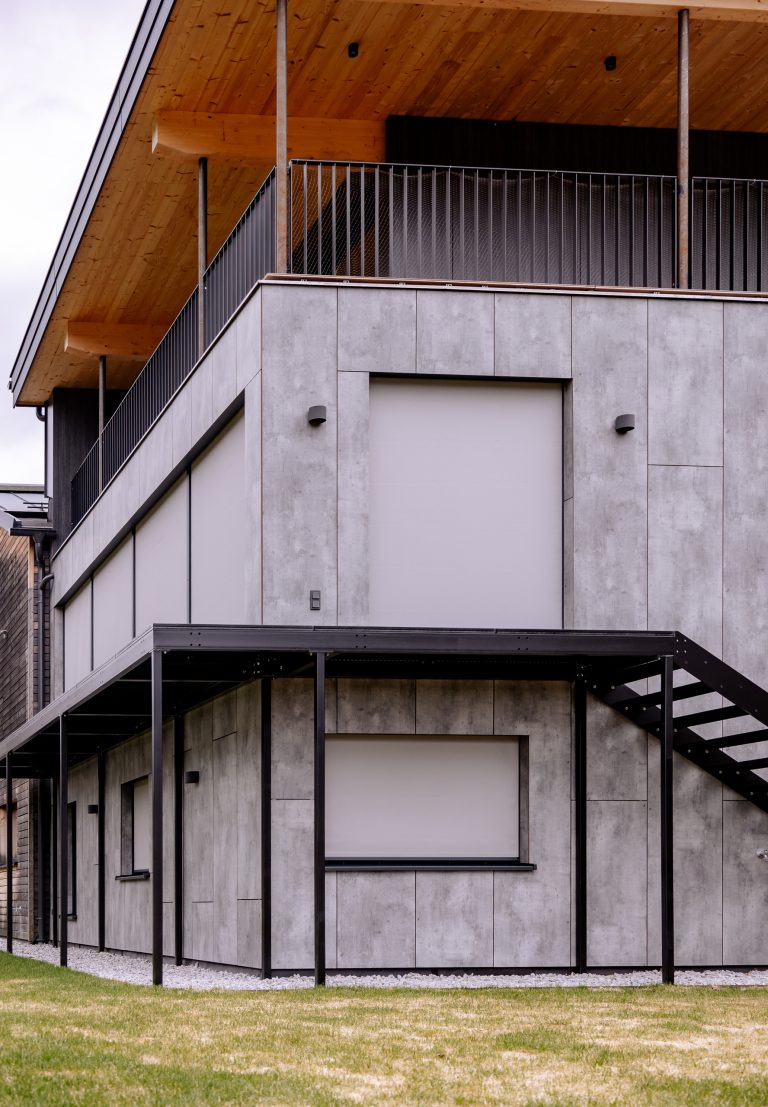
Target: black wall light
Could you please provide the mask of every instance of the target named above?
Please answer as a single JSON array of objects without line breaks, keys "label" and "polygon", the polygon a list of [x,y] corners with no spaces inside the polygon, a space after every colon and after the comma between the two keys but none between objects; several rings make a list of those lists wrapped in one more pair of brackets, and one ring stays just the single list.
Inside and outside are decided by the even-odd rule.
[{"label": "black wall light", "polygon": [[308,408],[307,419],[310,425],[315,426],[319,426],[327,421],[327,408],[323,405],[315,405]]},{"label": "black wall light", "polygon": [[200,775],[199,771],[189,770],[191,771],[185,771],[184,776],[184,780],[185,784],[198,784],[199,782]]},{"label": "black wall light", "polygon": [[87,804],[87,814],[98,814],[99,810],[99,804]]},{"label": "black wall light", "polygon": [[611,72],[616,70],[617,66],[617,59],[615,55],[608,55],[604,60],[604,65],[606,72]]},{"label": "black wall light", "polygon": [[348,43],[348,57],[351,59],[357,58],[359,54],[359,43],[356,41]]},{"label": "black wall light", "polygon": [[627,414],[623,414],[616,417],[614,425],[616,432],[623,435],[632,430],[635,429],[635,415],[629,413]]}]

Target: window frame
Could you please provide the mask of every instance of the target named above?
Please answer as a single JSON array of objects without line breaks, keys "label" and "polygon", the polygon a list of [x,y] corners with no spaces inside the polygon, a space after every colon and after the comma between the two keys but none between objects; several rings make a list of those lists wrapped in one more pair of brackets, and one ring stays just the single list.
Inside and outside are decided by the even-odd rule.
[{"label": "window frame", "polygon": [[[529,744],[527,735],[441,735],[432,737],[438,740],[442,736],[447,741],[459,739],[485,738],[508,739],[517,743],[518,757],[517,776],[518,856],[468,856],[470,855],[430,857],[415,854],[394,857],[376,856],[356,856],[352,857],[330,856],[326,851],[325,868],[328,872],[350,871],[365,872],[390,871],[535,871],[537,867],[529,858],[528,816]],[[384,734],[326,734],[326,741],[336,739],[418,739],[427,736]],[[327,788],[328,768],[326,760],[326,823],[328,818],[329,802]]]},{"label": "window frame", "polygon": [[148,880],[151,875],[151,868],[135,868],[135,791],[136,785],[147,784],[148,792],[151,787],[151,774],[143,774],[142,776],[123,782],[121,786],[121,871],[115,879],[123,881],[138,880]]}]

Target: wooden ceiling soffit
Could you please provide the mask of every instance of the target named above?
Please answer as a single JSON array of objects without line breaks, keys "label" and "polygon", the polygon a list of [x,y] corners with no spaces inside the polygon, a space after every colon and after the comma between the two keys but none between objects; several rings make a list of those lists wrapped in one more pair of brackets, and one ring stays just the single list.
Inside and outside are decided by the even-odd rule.
[{"label": "wooden ceiling soffit", "polygon": [[64,347],[65,351],[69,351],[96,356],[112,356],[122,360],[147,360],[157,347],[168,329],[166,325],[149,325],[68,321]]},{"label": "wooden ceiling soffit", "polygon": [[374,0],[378,3],[387,3],[428,7],[472,8],[486,10],[557,12],[604,16],[629,15],[645,17],[663,17],[676,18],[678,11],[688,8],[692,22],[696,20],[709,20],[729,22],[768,22],[768,6],[764,0],[697,0],[696,4],[676,3],[653,3],[648,0]]},{"label": "wooden ceiling soffit", "polygon": [[[187,157],[217,157],[275,164],[275,117],[250,115],[162,110],[155,115],[152,148],[155,153]],[[362,120],[288,117],[288,156],[294,158],[352,161],[383,161],[385,156],[385,123]]]}]

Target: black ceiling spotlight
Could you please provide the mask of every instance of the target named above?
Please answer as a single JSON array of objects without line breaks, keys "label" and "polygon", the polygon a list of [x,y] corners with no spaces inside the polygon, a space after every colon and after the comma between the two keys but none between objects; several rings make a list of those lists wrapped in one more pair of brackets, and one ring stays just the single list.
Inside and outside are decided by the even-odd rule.
[{"label": "black ceiling spotlight", "polygon": [[349,43],[347,48],[348,52],[348,57],[351,59],[357,58],[359,54],[359,43],[355,41]]},{"label": "black ceiling spotlight", "polygon": [[608,55],[604,60],[604,65],[606,72],[611,72],[617,69],[617,59],[615,55]]}]

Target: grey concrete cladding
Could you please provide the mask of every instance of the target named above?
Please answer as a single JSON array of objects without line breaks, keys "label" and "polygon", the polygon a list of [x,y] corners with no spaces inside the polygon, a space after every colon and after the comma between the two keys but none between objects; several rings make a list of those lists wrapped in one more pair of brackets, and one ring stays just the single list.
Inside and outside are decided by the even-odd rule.
[{"label": "grey concrete cladding", "polygon": [[[768,503],[768,398],[763,371],[768,304],[690,297],[274,283],[259,287],[56,559],[56,599],[66,598],[191,453],[211,421],[244,395],[247,528],[253,553],[246,566],[244,619],[249,622],[308,624],[307,581],[323,591],[322,621],[348,625],[367,622],[367,375],[384,373],[551,379],[564,382],[564,626],[603,629],[680,629],[762,684],[768,684],[768,533],[764,525]],[[328,966],[477,964],[564,965],[573,959],[570,702],[566,686],[485,685],[438,691],[394,682],[329,690],[328,729],[359,733],[490,732],[530,734],[530,856],[540,867],[534,874],[329,874]],[[658,746],[644,734],[591,704],[589,782],[589,959],[596,964],[658,963]],[[767,873],[754,860],[755,845],[768,844],[768,819],[688,764],[676,760],[677,958],[682,963],[768,963],[768,942],[760,923]],[[293,969],[311,964],[311,851],[312,795],[307,690],[275,688],[273,777],[273,965]],[[214,875],[241,851],[233,838],[216,848],[202,814],[194,848],[207,858],[191,884],[186,938],[190,957],[252,963],[260,921],[260,890],[254,874]],[[314,402],[329,408],[323,441],[306,426],[305,409]],[[636,430],[618,437],[612,423],[623,411],[636,413]],[[259,836],[246,803],[234,834]],[[240,788],[231,765],[218,767],[222,789]],[[146,949],[146,927],[114,943]],[[124,885],[136,908],[146,887]],[[450,934],[439,929],[447,911],[457,924]],[[216,826],[212,795],[205,809]]]}]

